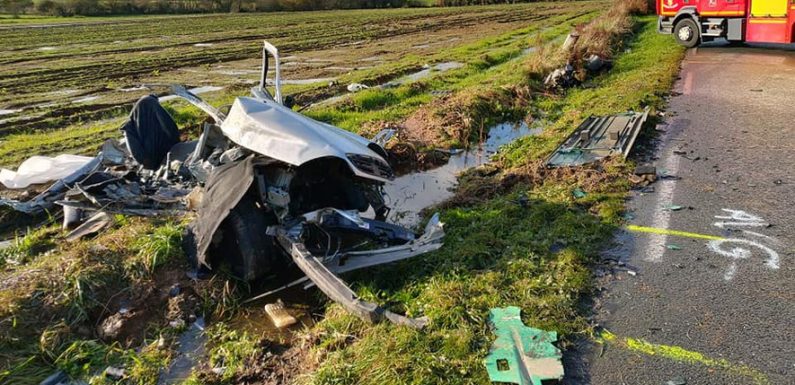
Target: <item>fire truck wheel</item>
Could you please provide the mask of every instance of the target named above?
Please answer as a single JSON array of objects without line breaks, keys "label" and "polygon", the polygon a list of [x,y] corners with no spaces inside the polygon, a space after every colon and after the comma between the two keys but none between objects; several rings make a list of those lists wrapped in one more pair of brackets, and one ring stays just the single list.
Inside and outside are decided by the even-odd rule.
[{"label": "fire truck wheel", "polygon": [[685,18],[677,23],[674,29],[674,35],[676,40],[679,44],[689,48],[692,48],[698,45],[700,41],[700,31],[697,23],[693,20],[689,18]]}]

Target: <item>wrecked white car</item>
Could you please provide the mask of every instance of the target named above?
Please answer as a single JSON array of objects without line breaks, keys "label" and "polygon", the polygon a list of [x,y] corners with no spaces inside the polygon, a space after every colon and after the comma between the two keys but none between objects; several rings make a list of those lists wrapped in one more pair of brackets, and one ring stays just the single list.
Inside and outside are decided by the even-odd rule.
[{"label": "wrecked white car", "polygon": [[[236,276],[248,282],[279,275],[280,271],[294,263],[306,276],[289,284],[313,285],[357,315],[374,322],[384,319],[421,328],[424,322],[392,313],[374,304],[361,301],[336,274],[416,256],[440,248],[444,232],[437,215],[432,216],[421,235],[384,221],[390,209],[385,205],[383,186],[394,178],[383,144],[390,136],[389,132],[380,133],[371,141],[350,132],[308,118],[283,105],[280,84],[279,56],[276,48],[266,42],[263,51],[263,66],[260,84],[252,90],[252,97],[238,97],[227,113],[222,113],[182,87],[173,87],[173,93],[205,111],[209,118],[198,141],[182,142],[174,121],[155,96],[142,97],[135,105],[123,129],[124,143],[106,142],[99,156],[79,170],[28,202],[2,202],[24,212],[35,213],[59,204],[70,213],[86,211],[148,215],[194,210],[198,213],[186,233],[186,251],[197,268],[207,271],[227,262]],[[275,96],[266,91],[269,56],[275,59]]]}]

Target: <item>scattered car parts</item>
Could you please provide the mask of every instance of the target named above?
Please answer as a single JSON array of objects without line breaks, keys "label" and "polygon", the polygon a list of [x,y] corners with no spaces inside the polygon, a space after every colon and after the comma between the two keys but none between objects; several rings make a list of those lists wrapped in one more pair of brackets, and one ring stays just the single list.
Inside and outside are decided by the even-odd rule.
[{"label": "scattered car parts", "polygon": [[[357,316],[375,322],[386,320],[417,328],[424,326],[426,319],[414,319],[393,313],[375,304],[361,300],[336,274],[413,257],[441,248],[444,231],[437,215],[433,216],[422,234],[383,221],[391,210],[385,204],[383,185],[395,179],[383,145],[394,133],[391,129],[377,134],[372,141],[336,127],[313,120],[282,104],[279,51],[265,41],[260,85],[251,90],[252,97],[237,97],[226,115],[181,86],[172,86],[172,93],[204,111],[209,117],[198,140],[180,142],[176,124],[154,95],[145,96],[137,102],[122,129],[125,139],[121,142],[107,141],[98,156],[30,201],[22,202],[4,200],[0,203],[29,214],[37,214],[52,209],[55,204],[87,212],[101,212],[69,235],[72,240],[100,230],[112,222],[112,213],[149,216],[197,211],[196,219],[189,225],[185,236],[186,252],[197,268],[216,269],[219,264],[228,263],[235,275],[244,280],[279,279],[282,270],[295,265],[306,275],[305,279]],[[275,97],[265,88],[270,56],[275,60]]]},{"label": "scattered car parts", "polygon": [[507,383],[523,385],[543,385],[548,380],[561,380],[564,375],[564,369],[561,361],[562,353],[553,343],[557,341],[557,333],[525,326],[522,321],[520,308],[513,306],[491,309],[489,316],[489,322],[497,337],[484,361],[491,382]]},{"label": "scattered car parts", "polygon": [[643,125],[648,117],[649,111],[648,106],[644,111],[639,113],[631,112],[608,116],[599,117],[591,116],[579,125],[577,129],[566,139],[546,161],[546,165],[550,167],[569,166],[575,166],[593,162],[609,156],[619,155],[624,158],[628,156]]}]

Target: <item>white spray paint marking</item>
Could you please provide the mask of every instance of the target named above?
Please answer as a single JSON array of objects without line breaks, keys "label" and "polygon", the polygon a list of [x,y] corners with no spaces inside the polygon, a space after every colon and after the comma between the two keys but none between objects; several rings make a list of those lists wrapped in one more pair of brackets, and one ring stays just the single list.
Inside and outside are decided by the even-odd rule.
[{"label": "white spray paint marking", "polygon": [[[707,245],[710,250],[720,255],[727,257],[731,259],[731,263],[724,274],[724,279],[729,282],[736,276],[738,269],[737,263],[741,260],[749,260],[754,254],[753,249],[761,250],[768,257],[764,264],[769,268],[775,270],[779,269],[780,263],[780,256],[775,250],[756,241],[742,238],[727,238],[723,239],[710,241]],[[730,214],[729,216],[721,215],[716,215],[714,219],[721,219],[729,221],[714,222],[714,226],[721,228],[732,227],[766,227],[770,225],[761,217],[753,215],[741,210],[723,209],[721,210]],[[780,244],[775,238],[749,230],[741,229],[744,234],[763,238],[775,244]]]},{"label": "white spray paint marking", "polygon": [[724,280],[729,281],[733,279],[735,275],[737,270],[737,266],[736,262],[733,261],[727,269],[727,270],[724,274]]},{"label": "white spray paint marking", "polygon": [[716,219],[723,219],[728,221],[715,222],[714,225],[721,228],[736,226],[766,227],[770,225],[760,217],[747,213],[741,210],[723,209],[721,210],[731,214],[728,216],[715,216]]},{"label": "white spray paint marking", "polygon": [[748,230],[743,230],[740,231],[744,234],[753,236],[763,238],[778,246],[784,245],[780,241],[775,238],[756,232]]},{"label": "white spray paint marking", "polygon": [[[656,228],[667,229],[669,226],[671,215],[671,211],[664,208],[672,205],[675,187],[675,180],[664,179],[659,182],[659,189],[656,197],[655,208],[651,226]],[[667,234],[651,234],[648,245],[645,260],[652,262],[661,262],[666,248]],[[666,158],[664,167],[670,175],[676,175],[679,168],[679,161],[680,157],[670,154]]]}]

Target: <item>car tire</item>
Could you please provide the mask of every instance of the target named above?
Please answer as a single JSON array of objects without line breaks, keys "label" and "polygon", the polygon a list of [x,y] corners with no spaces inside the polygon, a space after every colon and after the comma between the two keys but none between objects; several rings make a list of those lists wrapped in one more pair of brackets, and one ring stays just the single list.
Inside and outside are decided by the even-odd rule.
[{"label": "car tire", "polygon": [[692,48],[698,46],[701,40],[700,29],[697,23],[692,19],[686,18],[681,20],[675,25],[673,33],[677,43],[688,48]]},{"label": "car tire", "polygon": [[258,206],[254,198],[246,195],[241,200],[230,212],[222,225],[222,239],[218,254],[229,263],[234,276],[246,282],[254,281],[273,271],[278,260],[278,247],[274,238],[266,234],[267,228],[277,223],[275,216]]}]

